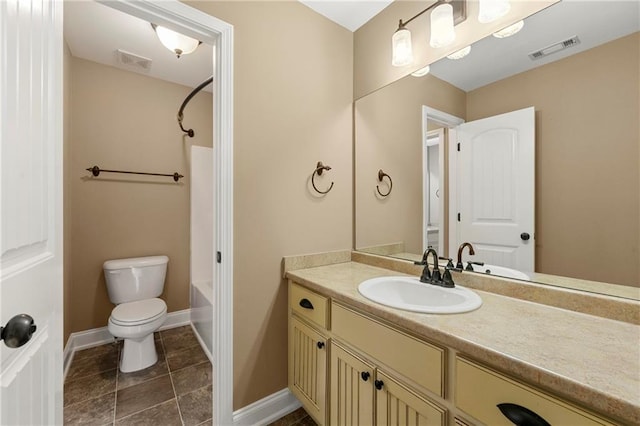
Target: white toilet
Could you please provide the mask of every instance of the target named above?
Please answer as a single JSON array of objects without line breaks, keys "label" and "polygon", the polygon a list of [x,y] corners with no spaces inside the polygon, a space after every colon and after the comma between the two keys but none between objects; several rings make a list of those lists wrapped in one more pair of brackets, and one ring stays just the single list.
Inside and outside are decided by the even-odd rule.
[{"label": "white toilet", "polygon": [[153,333],[163,324],[167,316],[167,307],[164,301],[158,298],[163,290],[168,260],[168,256],[152,256],[145,257],[111,260],[104,262],[103,266],[109,298],[116,306],[113,310],[108,322],[108,330],[113,336],[125,339],[120,364],[120,371],[125,372],[137,371],[148,367],[156,363],[158,358],[155,346]]}]

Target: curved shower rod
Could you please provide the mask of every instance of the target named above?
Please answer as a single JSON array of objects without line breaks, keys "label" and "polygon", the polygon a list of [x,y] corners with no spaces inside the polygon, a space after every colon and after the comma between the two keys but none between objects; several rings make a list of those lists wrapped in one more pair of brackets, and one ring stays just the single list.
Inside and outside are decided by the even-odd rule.
[{"label": "curved shower rod", "polygon": [[195,133],[193,129],[185,129],[182,124],[183,119],[184,117],[183,113],[184,109],[190,100],[200,91],[205,87],[213,82],[213,76],[209,78],[194,89],[185,99],[180,107],[177,117],[178,122],[181,129],[184,133],[188,134],[189,137],[194,137]]}]

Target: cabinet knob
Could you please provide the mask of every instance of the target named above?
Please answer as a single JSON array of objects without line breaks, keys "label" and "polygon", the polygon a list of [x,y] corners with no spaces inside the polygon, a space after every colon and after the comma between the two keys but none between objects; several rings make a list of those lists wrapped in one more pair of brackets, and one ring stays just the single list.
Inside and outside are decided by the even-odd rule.
[{"label": "cabinet knob", "polygon": [[317,348],[319,349],[323,349],[325,347],[325,343],[320,341],[318,341],[317,344]]},{"label": "cabinet knob", "polygon": [[536,413],[526,408],[516,404],[508,403],[502,403],[497,405],[497,406],[504,416],[517,426],[551,426],[548,422]]},{"label": "cabinet knob", "polygon": [[300,300],[299,304],[302,308],[309,309],[314,309],[313,305],[308,299],[304,298]]},{"label": "cabinet knob", "polygon": [[375,379],[374,384],[377,390],[381,390],[384,384],[385,383],[381,380],[376,380]]},{"label": "cabinet knob", "polygon": [[365,371],[366,372],[361,372],[361,377],[363,381],[368,381],[369,377],[370,377],[370,373]]}]

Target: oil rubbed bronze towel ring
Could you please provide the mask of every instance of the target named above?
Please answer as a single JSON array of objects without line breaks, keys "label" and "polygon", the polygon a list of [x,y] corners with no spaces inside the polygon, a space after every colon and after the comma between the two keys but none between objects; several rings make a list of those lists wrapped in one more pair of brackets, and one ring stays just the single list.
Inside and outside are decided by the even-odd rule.
[{"label": "oil rubbed bronze towel ring", "polygon": [[376,189],[379,195],[383,197],[386,197],[391,193],[392,189],[392,181],[391,177],[380,169],[378,173],[378,178],[379,182],[382,182],[384,177],[387,177],[389,180],[389,189],[387,193],[382,193],[379,188],[379,185],[376,185]]},{"label": "oil rubbed bronze towel ring", "polygon": [[327,190],[326,191],[322,191],[320,190],[316,187],[314,179],[316,174],[320,176],[321,176],[324,170],[331,170],[330,166],[323,165],[323,163],[319,161],[317,164],[312,176],[312,185],[315,191],[319,193],[320,194],[327,194],[333,187],[335,182],[331,182],[331,184]]}]

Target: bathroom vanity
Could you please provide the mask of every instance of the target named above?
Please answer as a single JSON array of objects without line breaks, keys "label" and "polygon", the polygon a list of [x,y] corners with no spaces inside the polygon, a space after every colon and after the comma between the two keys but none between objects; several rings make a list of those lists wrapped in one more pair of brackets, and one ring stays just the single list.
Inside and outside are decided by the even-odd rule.
[{"label": "bathroom vanity", "polygon": [[289,282],[289,388],[319,425],[346,425],[401,424],[434,425],[513,424],[508,418],[530,416],[535,424],[576,425],[638,424],[640,420],[640,360],[638,347],[639,325],[548,306],[476,289],[484,303],[479,309],[464,314],[440,315],[414,313],[380,305],[363,297],[357,291],[358,283],[374,277],[403,275],[396,271],[350,261],[340,263],[286,271]]}]

